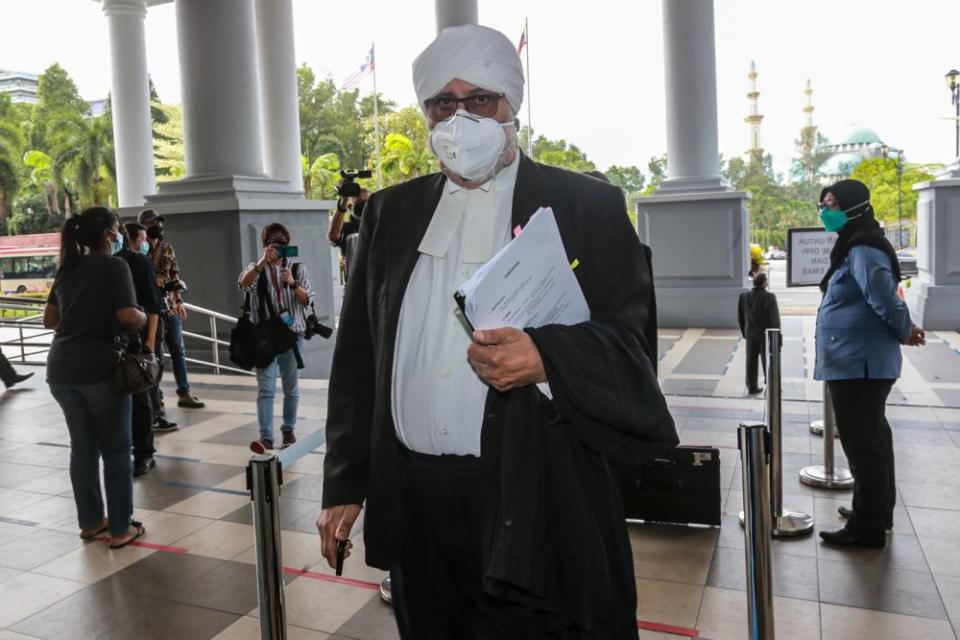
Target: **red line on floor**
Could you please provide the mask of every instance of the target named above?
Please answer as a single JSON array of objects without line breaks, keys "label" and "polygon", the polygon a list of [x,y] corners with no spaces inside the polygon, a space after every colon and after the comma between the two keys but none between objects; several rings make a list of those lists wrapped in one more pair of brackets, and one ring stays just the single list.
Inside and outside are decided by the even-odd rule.
[{"label": "red line on floor", "polygon": [[136,540],[129,543],[129,546],[133,546],[150,549],[182,555],[188,553],[188,549],[180,547],[171,546],[152,543]]},{"label": "red line on floor", "polygon": [[669,625],[647,621],[637,620],[637,628],[641,629],[694,638],[700,637],[699,631],[696,629]]},{"label": "red line on floor", "polygon": [[294,575],[313,579],[378,591],[380,587],[379,583],[365,581],[348,578],[300,569],[289,567],[284,567],[283,572],[290,575]]}]

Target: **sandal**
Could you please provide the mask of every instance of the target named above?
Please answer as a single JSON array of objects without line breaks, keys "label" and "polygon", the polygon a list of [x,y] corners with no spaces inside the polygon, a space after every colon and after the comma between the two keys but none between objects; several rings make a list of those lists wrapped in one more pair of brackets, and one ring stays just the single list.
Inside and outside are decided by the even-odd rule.
[{"label": "sandal", "polygon": [[111,549],[121,549],[144,535],[146,531],[142,523],[137,521],[132,520],[130,524],[136,529],[136,533],[122,542],[113,542],[109,545]]},{"label": "sandal", "polygon": [[[100,525],[97,528],[93,529],[82,530],[79,535],[80,538],[84,540],[88,540],[96,538],[99,535],[107,531],[109,527],[105,521],[102,521]],[[84,531],[89,531],[89,533],[84,534]]]}]

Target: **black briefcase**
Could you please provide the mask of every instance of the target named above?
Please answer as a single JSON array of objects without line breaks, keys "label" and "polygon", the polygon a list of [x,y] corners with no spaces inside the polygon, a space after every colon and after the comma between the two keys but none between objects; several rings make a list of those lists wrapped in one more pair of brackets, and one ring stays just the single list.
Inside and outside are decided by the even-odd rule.
[{"label": "black briefcase", "polygon": [[614,470],[618,478],[627,519],[661,523],[682,524],[721,525],[720,461],[718,448],[680,445],[663,453],[651,461],[636,465],[620,462],[613,462]]}]

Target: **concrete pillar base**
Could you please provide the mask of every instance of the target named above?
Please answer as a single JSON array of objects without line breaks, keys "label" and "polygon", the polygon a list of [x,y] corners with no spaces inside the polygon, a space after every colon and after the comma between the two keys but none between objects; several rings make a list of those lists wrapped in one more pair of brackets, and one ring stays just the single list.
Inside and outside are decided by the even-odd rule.
[{"label": "concrete pillar base", "polygon": [[[270,222],[281,222],[291,231],[293,244],[300,246],[300,257],[294,261],[305,264],[316,295],[315,308],[320,321],[331,327],[335,325],[331,249],[326,237],[330,211],[336,206],[334,201],[313,201],[296,198],[267,197],[257,192],[234,192],[230,194],[211,188],[212,197],[188,199],[161,195],[151,197],[148,204],[167,218],[165,235],[176,249],[183,279],[189,288],[185,298],[190,303],[234,317],[239,314],[243,299],[237,284],[240,271],[263,255],[259,231]],[[303,376],[314,378],[329,377],[335,334],[328,341],[317,335],[305,344]],[[209,336],[209,319],[192,314],[185,326],[186,330]],[[186,344],[190,356],[210,361],[210,346],[187,339]],[[221,339],[229,340],[229,326],[221,322],[219,328]],[[228,364],[227,350],[221,349],[221,362]]]},{"label": "concrete pillar base", "polygon": [[920,281],[914,281],[907,291],[906,300],[914,322],[926,330],[943,330],[960,331],[960,286],[933,286]]},{"label": "concrete pillar base", "polygon": [[915,323],[927,330],[960,330],[960,159],[948,167],[937,179],[915,185],[914,189],[919,192],[917,208],[917,261],[919,273],[907,291],[907,302]]},{"label": "concrete pillar base", "polygon": [[636,199],[639,238],[652,248],[654,279],[656,290],[659,326],[683,328],[693,327],[728,328],[737,326],[737,303],[740,294],[747,290],[747,275],[749,268],[747,194],[742,192],[722,191],[687,193],[671,193],[667,191]]}]

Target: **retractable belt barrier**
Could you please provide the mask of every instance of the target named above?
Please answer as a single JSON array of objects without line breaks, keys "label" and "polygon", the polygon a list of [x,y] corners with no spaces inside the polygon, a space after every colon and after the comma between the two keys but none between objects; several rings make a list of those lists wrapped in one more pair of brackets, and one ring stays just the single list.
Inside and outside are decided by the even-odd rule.
[{"label": "retractable belt barrier", "polygon": [[753,640],[774,640],[774,619],[772,577],[772,520],[770,506],[770,472],[768,468],[772,458],[769,454],[771,437],[764,423],[741,423],[738,430],[738,444],[742,466],[746,576],[746,587],[748,610],[748,639]]},{"label": "retractable belt barrier", "polygon": [[[766,405],[765,409],[769,433],[770,444],[769,453],[770,460],[769,469],[771,532],[774,537],[791,537],[812,533],[814,526],[813,516],[800,512],[783,508],[782,471],[782,373],[781,355],[782,338],[780,329],[766,329],[767,348],[766,395]],[[745,514],[741,511],[740,518],[741,525],[745,524]]]},{"label": "retractable belt barrier", "polygon": [[844,468],[835,466],[835,445],[836,423],[834,410],[827,382],[823,382],[823,413],[822,428],[824,437],[823,442],[824,446],[823,465],[814,465],[806,467],[799,472],[800,481],[807,485],[827,489],[844,490],[853,488],[854,480],[850,471]]},{"label": "retractable belt barrier", "polygon": [[280,487],[282,483],[282,469],[280,461],[276,454],[270,453],[252,457],[247,468],[247,485],[251,495],[256,546],[258,592],[261,634],[261,640],[286,640],[283,570],[281,551],[281,535],[279,509]]}]

